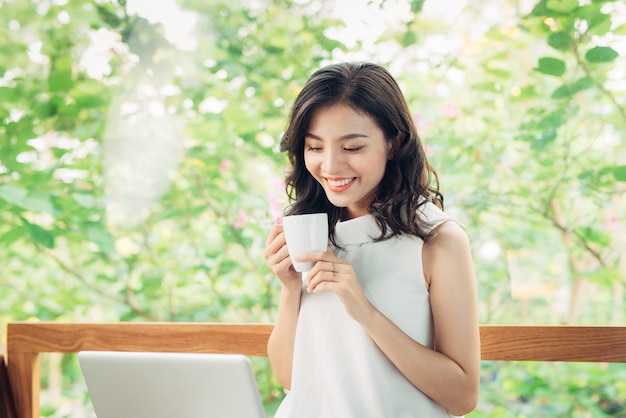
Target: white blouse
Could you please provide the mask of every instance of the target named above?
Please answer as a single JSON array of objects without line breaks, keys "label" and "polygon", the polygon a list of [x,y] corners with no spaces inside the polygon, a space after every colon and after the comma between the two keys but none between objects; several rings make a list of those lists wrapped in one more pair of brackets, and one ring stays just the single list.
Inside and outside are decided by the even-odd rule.
[{"label": "white blouse", "polygon": [[[291,388],[276,413],[275,418],[409,418],[435,418],[452,416],[408,381],[373,342],[362,327],[348,315],[337,295],[330,292],[312,294],[303,289],[295,341]],[[405,234],[379,242],[372,240],[381,234],[372,214],[361,217],[338,223],[335,227],[336,242],[343,250],[335,250],[338,257],[346,259],[353,267],[365,294],[374,306],[412,338],[424,346],[433,348],[433,324],[429,297],[422,266],[422,239]],[[430,222],[432,229],[451,218],[429,201],[421,210],[420,217]]]}]

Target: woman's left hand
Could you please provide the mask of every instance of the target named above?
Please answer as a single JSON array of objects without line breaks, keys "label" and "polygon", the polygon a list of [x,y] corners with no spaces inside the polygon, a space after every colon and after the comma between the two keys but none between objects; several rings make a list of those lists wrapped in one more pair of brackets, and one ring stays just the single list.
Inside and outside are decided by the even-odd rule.
[{"label": "woman's left hand", "polygon": [[314,262],[312,269],[308,272],[306,283],[307,291],[313,293],[318,293],[328,291],[336,294],[341,300],[346,310],[350,316],[358,322],[364,321],[375,309],[365,295],[359,283],[353,268],[346,260],[338,258],[329,248],[326,252],[314,252],[303,254],[298,257],[298,261],[307,262]]}]

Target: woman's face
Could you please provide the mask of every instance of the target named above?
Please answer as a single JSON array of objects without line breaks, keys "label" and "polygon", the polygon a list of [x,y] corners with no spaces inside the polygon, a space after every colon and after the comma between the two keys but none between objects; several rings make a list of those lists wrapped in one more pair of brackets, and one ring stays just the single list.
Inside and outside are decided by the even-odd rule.
[{"label": "woman's face", "polygon": [[390,155],[391,145],[384,137],[383,132],[369,116],[357,112],[351,107],[344,104],[339,104],[318,109],[313,115],[305,138],[304,157],[306,168],[317,181],[322,185],[329,200],[335,206],[345,208],[348,219],[367,214],[369,206],[384,175],[387,162]]}]

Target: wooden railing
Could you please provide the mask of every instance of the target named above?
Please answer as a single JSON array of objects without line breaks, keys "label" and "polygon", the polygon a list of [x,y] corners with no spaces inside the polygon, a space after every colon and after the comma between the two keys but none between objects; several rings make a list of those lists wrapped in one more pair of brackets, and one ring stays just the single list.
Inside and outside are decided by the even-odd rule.
[{"label": "wooden railing", "polygon": [[[239,353],[251,356],[267,356],[266,346],[273,324],[124,323],[104,324],[49,323],[30,322],[26,323],[9,323],[7,329],[7,358],[8,374],[17,416],[21,418],[39,418],[39,393],[40,387],[39,354],[48,352],[67,353],[76,353],[83,350],[119,351],[223,353]],[[484,325],[480,327],[482,360],[517,361],[613,362],[626,363],[626,327],[554,326],[506,326]]]}]

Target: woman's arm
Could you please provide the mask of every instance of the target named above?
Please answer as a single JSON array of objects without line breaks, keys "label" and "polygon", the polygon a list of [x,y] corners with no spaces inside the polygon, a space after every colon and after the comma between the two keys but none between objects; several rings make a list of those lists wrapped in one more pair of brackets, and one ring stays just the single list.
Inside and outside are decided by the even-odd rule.
[{"label": "woman's arm", "polygon": [[456,222],[446,222],[437,228],[435,237],[424,246],[423,253],[424,274],[428,283],[434,324],[435,350],[426,348],[412,339],[378,311],[374,309],[370,310],[370,315],[363,318],[362,324],[376,343],[412,384],[441,405],[451,414],[462,415],[474,410],[478,400],[480,365],[480,349],[476,283],[469,243],[465,233]]},{"label": "woman's arm", "polygon": [[283,232],[282,225],[275,225],[270,232],[266,242],[264,257],[268,266],[281,281],[282,286],[277,320],[268,341],[268,357],[277,381],[286,389],[290,389],[292,368],[294,343],[302,289],[302,281],[301,274],[294,271],[288,252]]},{"label": "woman's arm", "polygon": [[274,328],[268,340],[268,355],[272,369],[277,380],[280,385],[287,389],[291,389],[291,384],[293,357],[296,328],[300,304],[301,290],[295,291],[283,287],[281,292],[278,317]]}]

